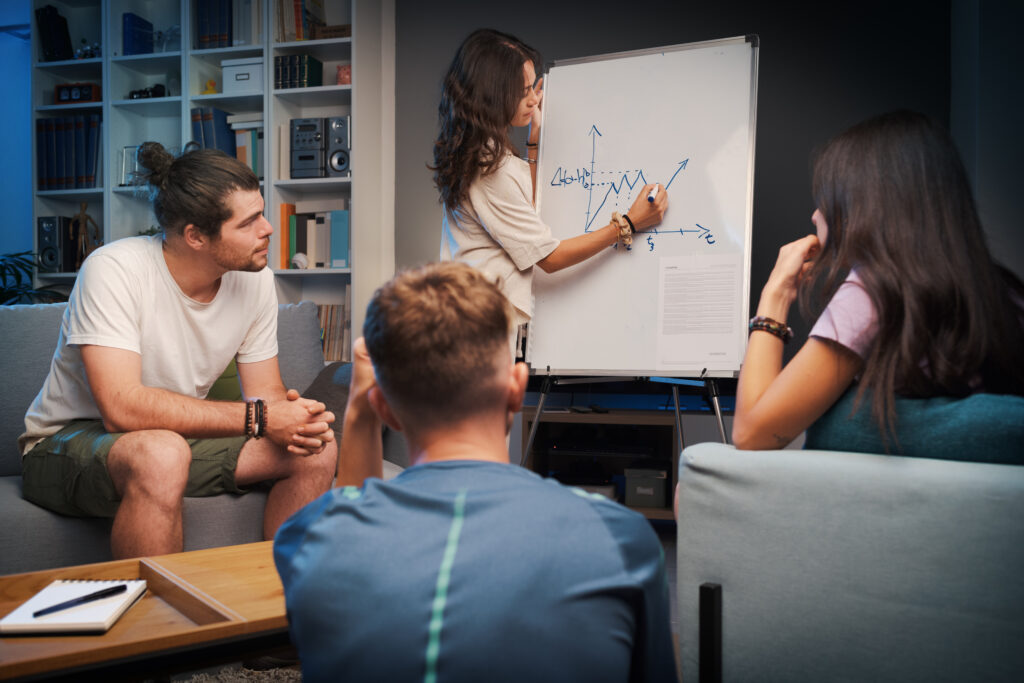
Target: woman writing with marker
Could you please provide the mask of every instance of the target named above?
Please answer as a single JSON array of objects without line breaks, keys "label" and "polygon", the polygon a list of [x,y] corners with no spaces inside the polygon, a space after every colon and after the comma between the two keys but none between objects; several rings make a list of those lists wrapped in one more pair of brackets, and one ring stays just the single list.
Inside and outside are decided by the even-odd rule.
[{"label": "woman writing with marker", "polygon": [[[814,223],[818,232],[783,246],[760,299],[738,385],[733,437],[736,447],[748,449],[780,448],[807,429],[807,448],[895,453],[925,457],[1022,463],[1020,437],[1024,427],[1024,364],[1019,359],[1024,340],[1024,287],[1014,275],[997,265],[989,252],[963,167],[949,134],[927,116],[898,111],[860,123],[829,142],[819,154],[813,169]],[[785,326],[789,308],[798,295],[807,309],[828,302],[801,349],[784,368],[782,362],[783,345],[793,333]],[[963,438],[950,431],[967,432],[973,447],[963,448]],[[970,414],[985,421],[983,426],[964,418]],[[950,428],[951,417],[966,423]]]},{"label": "woman writing with marker", "polygon": [[[512,36],[482,28],[470,34],[459,48],[444,79],[439,110],[440,132],[434,146],[434,175],[444,209],[441,260],[461,260],[494,277],[515,308],[517,324],[528,322],[532,313],[532,274],[534,264],[549,273],[580,263],[621,240],[628,243],[633,233],[659,224],[667,208],[667,193],[656,185],[645,185],[626,214],[613,214],[606,226],[559,242],[535,210],[537,161],[540,132],[541,78],[537,77],[542,65],[539,53]],[[526,159],[519,158],[508,136],[512,127],[529,126]],[[653,201],[647,201],[652,190],[656,192]]]}]

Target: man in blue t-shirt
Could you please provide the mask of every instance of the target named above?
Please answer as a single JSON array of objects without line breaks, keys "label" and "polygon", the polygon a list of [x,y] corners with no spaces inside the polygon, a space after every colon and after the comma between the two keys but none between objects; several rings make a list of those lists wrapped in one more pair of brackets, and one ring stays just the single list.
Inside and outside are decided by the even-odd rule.
[{"label": "man in blue t-shirt", "polygon": [[[295,514],[275,536],[275,561],[284,585],[292,639],[298,649],[305,680],[456,681],[676,681],[664,558],[658,538],[644,517],[602,497],[569,488],[509,464],[506,435],[527,387],[527,367],[512,362],[508,346],[511,318],[508,301],[486,277],[463,263],[449,262],[404,273],[379,289],[368,307],[363,339],[355,343],[352,381],[339,452],[338,486]],[[406,435],[411,466],[392,481],[382,482],[381,421]]]}]

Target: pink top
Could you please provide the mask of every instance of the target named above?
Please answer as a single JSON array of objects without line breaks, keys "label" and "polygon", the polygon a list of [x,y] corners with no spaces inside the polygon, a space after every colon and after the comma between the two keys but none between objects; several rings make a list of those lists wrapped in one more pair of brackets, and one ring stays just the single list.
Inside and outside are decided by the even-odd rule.
[{"label": "pink top", "polygon": [[851,270],[847,278],[840,286],[810,332],[810,336],[837,342],[855,353],[863,359],[867,358],[871,346],[877,334],[877,314],[861,280],[854,270]]}]

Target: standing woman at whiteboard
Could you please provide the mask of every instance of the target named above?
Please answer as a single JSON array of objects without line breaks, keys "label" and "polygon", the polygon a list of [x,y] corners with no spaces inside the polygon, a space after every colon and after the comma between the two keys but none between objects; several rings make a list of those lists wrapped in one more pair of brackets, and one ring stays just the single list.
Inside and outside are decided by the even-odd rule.
[{"label": "standing woman at whiteboard", "polygon": [[[1020,432],[1024,390],[1024,365],[1019,358],[1024,339],[1024,287],[1013,274],[997,265],[990,254],[961,160],[948,133],[935,121],[914,112],[894,112],[858,124],[827,143],[816,159],[813,172],[814,222],[817,232],[782,247],[760,298],[738,384],[733,439],[737,447],[749,449],[780,448],[807,429],[807,448],[888,452],[938,458],[1001,458],[1006,449],[1020,453],[1020,442],[1008,436],[1013,430]],[[798,295],[809,312],[828,301],[805,343],[785,368],[782,364],[783,344],[793,335],[786,325],[789,308]],[[967,453],[941,434],[952,409],[961,415],[984,415],[993,425],[972,430],[971,439],[993,438],[991,449],[975,440],[979,453]],[[927,412],[949,405],[947,413]],[[906,398],[937,399],[926,402]]]},{"label": "standing woman at whiteboard", "polygon": [[[542,89],[542,61],[539,53],[513,36],[484,28],[471,33],[460,46],[444,78],[439,109],[440,131],[434,146],[434,178],[444,208],[440,260],[461,260],[493,277],[515,308],[517,326],[530,320],[532,313],[532,275],[534,265],[549,273],[575,265],[639,231],[659,224],[667,208],[667,193],[660,187],[654,202],[647,202],[647,195],[657,185],[645,185],[627,213],[598,229],[559,242],[540,218],[535,208],[537,163],[540,132]],[[526,158],[520,158],[510,139],[510,128],[529,126]]]}]

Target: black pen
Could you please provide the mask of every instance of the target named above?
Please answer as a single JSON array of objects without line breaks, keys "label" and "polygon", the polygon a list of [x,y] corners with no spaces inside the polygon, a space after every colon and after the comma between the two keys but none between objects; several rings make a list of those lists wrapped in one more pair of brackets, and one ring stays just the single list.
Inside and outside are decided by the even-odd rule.
[{"label": "black pen", "polygon": [[85,595],[33,612],[33,618],[36,618],[72,607],[101,599],[127,591],[127,584],[121,584],[119,585],[107,588]]}]

